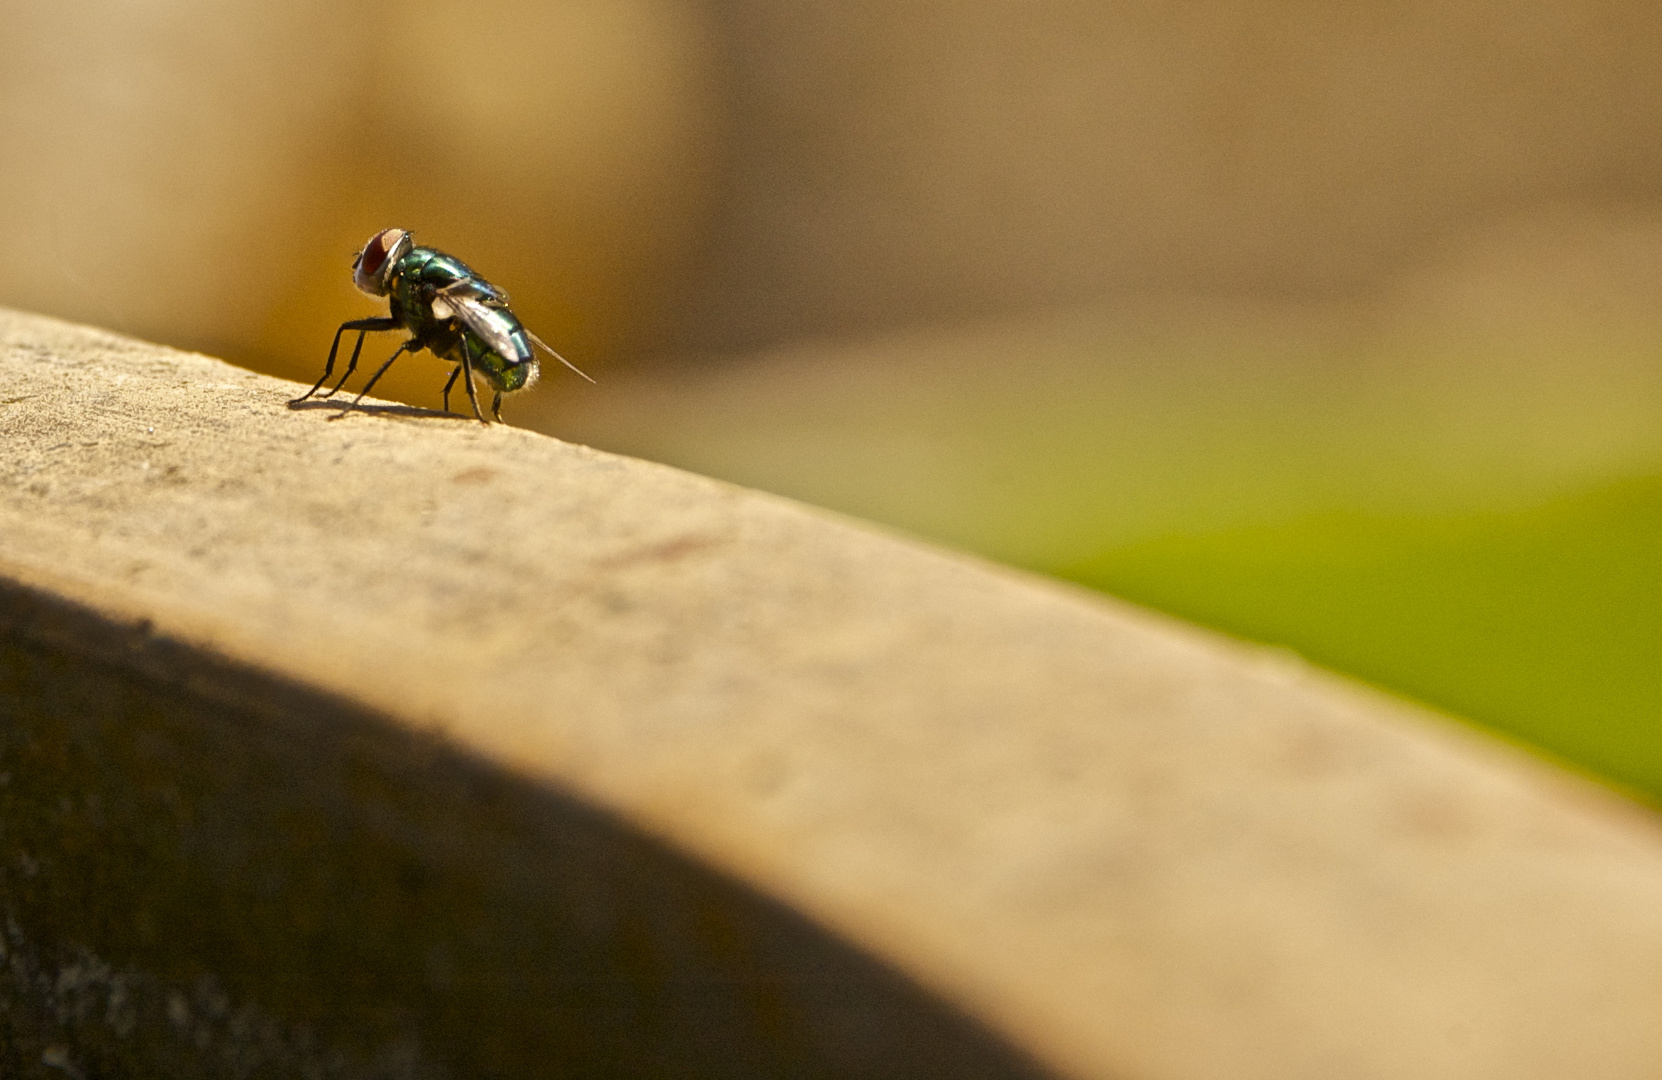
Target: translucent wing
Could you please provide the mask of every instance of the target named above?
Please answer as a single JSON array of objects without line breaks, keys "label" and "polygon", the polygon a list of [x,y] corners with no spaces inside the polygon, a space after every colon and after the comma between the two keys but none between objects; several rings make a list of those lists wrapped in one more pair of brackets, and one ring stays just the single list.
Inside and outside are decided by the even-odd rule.
[{"label": "translucent wing", "polygon": [[594,380],[528,330],[520,326],[506,311],[507,296],[479,278],[460,280],[442,290],[433,300],[434,313],[439,319],[449,318],[452,313],[499,355],[516,360],[529,360],[532,354],[528,345],[522,354],[512,335],[516,330],[572,371],[592,384]]},{"label": "translucent wing", "polygon": [[460,296],[447,292],[444,299],[464,326],[484,342],[491,351],[509,361],[519,363],[531,359],[532,354],[529,343],[523,340],[515,340],[515,329],[523,331],[505,309],[471,296]]},{"label": "translucent wing", "polygon": [[528,329],[524,331],[531,341],[557,359],[565,366],[592,384],[596,382],[584,372],[554,350]]}]

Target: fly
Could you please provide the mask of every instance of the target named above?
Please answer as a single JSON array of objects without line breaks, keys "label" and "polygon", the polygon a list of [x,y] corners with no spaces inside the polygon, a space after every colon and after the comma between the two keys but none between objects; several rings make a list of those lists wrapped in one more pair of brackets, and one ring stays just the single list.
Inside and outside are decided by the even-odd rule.
[{"label": "fly", "polygon": [[[400,355],[425,349],[455,365],[443,390],[444,412],[450,413],[449,395],[458,377],[462,375],[474,417],[483,423],[475,382],[480,379],[494,390],[491,412],[499,423],[502,396],[534,386],[541,372],[532,345],[539,347],[588,381],[594,381],[525,328],[509,308],[508,297],[459,260],[431,248],[415,246],[408,230],[386,229],[371,238],[354,260],[354,284],[367,295],[389,299],[390,316],[346,321],[337,329],[322,376],[307,393],[289,403],[294,405],[313,397],[327,398],[336,394],[355,371],[367,333],[398,330],[410,335],[380,367],[340,415],[351,412]],[[342,335],[352,330],[359,333],[344,375],[323,394],[318,393],[333,374]]]}]

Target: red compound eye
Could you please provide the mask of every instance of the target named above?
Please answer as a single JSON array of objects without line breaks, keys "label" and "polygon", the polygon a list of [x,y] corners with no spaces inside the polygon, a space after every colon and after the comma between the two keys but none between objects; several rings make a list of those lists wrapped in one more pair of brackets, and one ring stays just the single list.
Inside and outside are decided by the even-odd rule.
[{"label": "red compound eye", "polygon": [[387,229],[372,237],[359,255],[354,268],[354,281],[359,289],[370,295],[379,296],[386,295],[388,283],[383,277],[388,271],[388,262],[392,255],[402,250],[408,250],[408,232],[398,229]]},{"label": "red compound eye", "polygon": [[373,276],[379,273],[387,258],[392,245],[397,238],[393,235],[397,230],[386,230],[374,237],[366,246],[361,254],[360,271],[367,276]]}]

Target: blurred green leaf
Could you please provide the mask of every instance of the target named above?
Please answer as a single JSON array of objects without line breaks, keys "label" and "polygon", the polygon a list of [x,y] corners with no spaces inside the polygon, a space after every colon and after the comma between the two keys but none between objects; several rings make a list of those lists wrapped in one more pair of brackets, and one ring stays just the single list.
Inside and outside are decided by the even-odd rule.
[{"label": "blurred green leaf", "polygon": [[1167,537],[1111,549],[1064,572],[1071,579],[1246,637],[1290,647],[1320,664],[1393,688],[1532,743],[1662,801],[1662,477],[1648,477],[1552,501],[1531,510],[1466,516],[1388,516],[1328,512],[1280,524]]}]

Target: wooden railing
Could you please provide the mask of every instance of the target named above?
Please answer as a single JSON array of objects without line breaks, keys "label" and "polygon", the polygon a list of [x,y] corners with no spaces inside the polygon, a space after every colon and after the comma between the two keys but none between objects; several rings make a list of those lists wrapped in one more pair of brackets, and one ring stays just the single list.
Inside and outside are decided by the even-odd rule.
[{"label": "wooden railing", "polygon": [[287,406],[300,388],[219,362],[29,315],[0,313],[0,912],[0,1060],[28,1075],[647,1076],[1507,1077],[1639,1077],[1662,1067],[1662,828],[1649,812],[1448,721],[1296,663],[1106,599],[898,538],[774,497],[524,432],[377,402],[344,418],[328,403]]}]

